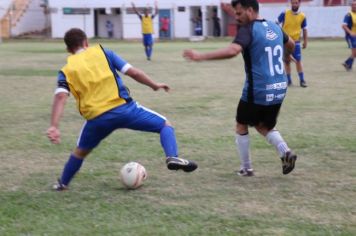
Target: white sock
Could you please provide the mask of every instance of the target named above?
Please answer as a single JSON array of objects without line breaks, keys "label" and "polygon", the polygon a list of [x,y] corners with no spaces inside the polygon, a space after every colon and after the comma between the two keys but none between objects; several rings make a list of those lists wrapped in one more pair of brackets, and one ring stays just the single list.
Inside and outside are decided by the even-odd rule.
[{"label": "white sock", "polygon": [[242,135],[236,134],[235,142],[236,144],[237,150],[239,154],[241,164],[240,167],[242,169],[250,169],[252,168],[252,164],[250,158],[250,141],[249,136],[248,134]]},{"label": "white sock", "polygon": [[275,130],[271,130],[271,131],[267,133],[266,137],[267,141],[275,147],[279,153],[281,157],[284,156],[287,151],[290,151],[290,149],[287,144],[284,140],[279,132],[280,131]]}]

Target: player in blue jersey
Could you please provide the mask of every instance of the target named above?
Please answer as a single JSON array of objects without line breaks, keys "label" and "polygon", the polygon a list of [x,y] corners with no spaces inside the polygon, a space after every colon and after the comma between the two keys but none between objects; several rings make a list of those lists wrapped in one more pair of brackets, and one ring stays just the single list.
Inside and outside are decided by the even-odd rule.
[{"label": "player in blue jersey", "polygon": [[159,133],[162,146],[166,156],[166,163],[169,170],[181,170],[188,172],[194,171],[197,167],[195,163],[178,157],[178,151],[174,129],[165,117],[140,105],[130,97],[129,92],[118,73],[118,71],[151,88],[155,91],[162,89],[168,92],[170,87],[163,83],[157,83],[152,80],[142,71],[134,67],[110,50],[104,48],[100,45],[89,47],[86,35],[82,30],[73,28],[66,32],[64,39],[68,52],[72,54],[67,58],[67,63],[60,71],[58,77],[58,86],[55,92],[50,125],[46,133],[52,143],[57,144],[61,141],[60,137],[59,124],[68,95],[72,94],[76,100],[79,112],[86,120],[79,135],[76,147],[65,165],[61,176],[54,188],[59,191],[66,190],[71,180],[81,167],[84,159],[102,140],[115,130],[124,128],[142,131]]},{"label": "player in blue jersey", "polygon": [[278,151],[281,157],[283,174],[289,174],[294,168],[297,157],[291,150],[280,134],[275,128],[279,111],[287,90],[287,80],[284,69],[283,63],[284,49],[290,54],[294,48],[294,41],[287,35],[282,30],[276,23],[259,18],[259,5],[257,0],[235,0],[231,2],[235,10],[237,22],[239,26],[239,31],[232,44],[225,48],[210,52],[202,53],[190,49],[184,51],[183,56],[190,60],[198,61],[231,58],[242,53],[245,64],[246,79],[241,98],[237,108],[236,121],[236,143],[241,162],[241,166],[238,174],[245,176],[253,176],[254,174],[251,162],[249,149],[250,141],[248,126],[254,126],[258,132],[266,138],[268,142],[274,146]]},{"label": "player in blue jersey", "polygon": [[354,60],[355,57],[356,59],[356,0],[354,0],[351,5],[351,11],[344,16],[344,21],[342,27],[345,32],[345,38],[351,51],[351,55],[349,57],[343,64],[343,65],[347,71],[351,71]]}]

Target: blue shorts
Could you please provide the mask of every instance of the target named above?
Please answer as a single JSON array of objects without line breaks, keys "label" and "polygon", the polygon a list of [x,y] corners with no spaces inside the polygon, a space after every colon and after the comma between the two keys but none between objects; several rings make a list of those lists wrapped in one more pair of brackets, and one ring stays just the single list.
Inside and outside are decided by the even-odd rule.
[{"label": "blue shorts", "polygon": [[347,42],[349,48],[356,48],[356,37],[353,37],[349,35],[348,34],[345,38]]},{"label": "blue shorts", "polygon": [[152,34],[143,34],[143,42],[144,46],[149,46],[153,45],[153,39]]},{"label": "blue shorts", "polygon": [[296,41],[295,44],[295,48],[293,54],[293,56],[298,62],[301,61],[302,57],[301,52],[301,46],[300,41]]},{"label": "blue shorts", "polygon": [[132,102],[122,105],[104,113],[101,115],[91,120],[86,121],[83,126],[77,142],[78,148],[86,150],[90,150],[94,148],[105,138],[116,129],[120,129],[125,128],[134,130],[159,133],[161,129],[165,126],[166,118],[159,114],[140,105],[137,102],[133,101]]}]

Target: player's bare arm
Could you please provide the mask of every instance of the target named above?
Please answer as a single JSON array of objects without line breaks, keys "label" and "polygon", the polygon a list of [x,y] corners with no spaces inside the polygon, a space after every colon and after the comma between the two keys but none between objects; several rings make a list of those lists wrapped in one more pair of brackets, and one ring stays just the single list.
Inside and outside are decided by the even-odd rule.
[{"label": "player's bare arm", "polygon": [[183,57],[189,60],[197,61],[212,60],[222,59],[226,59],[234,57],[240,53],[241,51],[242,53],[242,48],[240,45],[236,44],[230,44],[229,46],[225,48],[219,49],[215,51],[205,53],[201,53],[197,51],[190,49],[184,51],[183,53]]},{"label": "player's bare arm", "polygon": [[303,49],[307,48],[308,34],[307,29],[303,29]]},{"label": "player's bare arm", "polygon": [[164,89],[167,93],[170,89],[171,88],[167,85],[163,83],[157,83],[150,79],[149,76],[139,69],[132,67],[126,72],[126,74],[138,82],[146,85],[156,91],[160,89]]},{"label": "player's bare arm", "polygon": [[135,13],[140,17],[141,16],[137,9],[136,8],[135,4],[132,2],[131,3],[132,7]]},{"label": "player's bare arm", "polygon": [[295,58],[293,58],[292,54],[294,50],[295,46],[295,44],[294,40],[290,37],[288,35],[288,40],[284,45],[284,60],[286,63],[290,63],[291,61],[296,62]]},{"label": "player's bare arm", "polygon": [[352,32],[350,28],[345,24],[343,24],[342,27],[345,32],[354,37],[356,37],[356,33]]},{"label": "player's bare arm", "polygon": [[47,131],[47,136],[52,143],[56,144],[60,143],[60,136],[59,125],[60,119],[62,116],[66,102],[68,97],[68,93],[60,92],[62,93],[57,93],[54,97],[52,108],[51,122],[50,126]]},{"label": "player's bare arm", "polygon": [[158,1],[156,0],[154,4],[155,6],[155,12],[153,16],[151,17],[156,17],[154,16],[158,15]]}]

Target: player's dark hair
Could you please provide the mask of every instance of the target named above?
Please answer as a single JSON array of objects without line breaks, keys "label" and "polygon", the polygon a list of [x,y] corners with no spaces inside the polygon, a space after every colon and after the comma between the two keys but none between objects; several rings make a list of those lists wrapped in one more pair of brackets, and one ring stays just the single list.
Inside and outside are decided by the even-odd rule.
[{"label": "player's dark hair", "polygon": [[82,47],[83,43],[87,38],[85,32],[78,28],[72,28],[66,32],[64,37],[64,41],[66,45],[68,50],[72,52],[81,47]]},{"label": "player's dark hair", "polygon": [[239,4],[244,8],[252,7],[252,8],[255,12],[259,12],[259,4],[257,0],[232,0],[231,3],[231,4],[234,8]]}]

